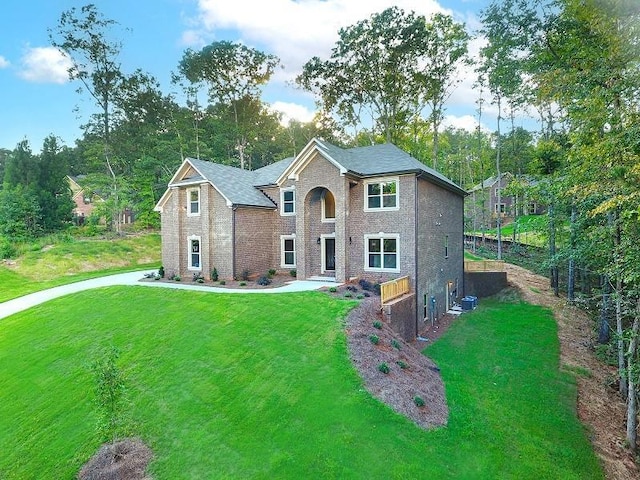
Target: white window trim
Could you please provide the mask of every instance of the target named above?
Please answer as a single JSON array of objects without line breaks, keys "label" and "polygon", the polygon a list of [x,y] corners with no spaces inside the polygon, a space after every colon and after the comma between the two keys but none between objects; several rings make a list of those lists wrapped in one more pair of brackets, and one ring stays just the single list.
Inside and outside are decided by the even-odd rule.
[{"label": "white window trim", "polygon": [[[191,271],[202,271],[203,256],[202,245],[202,241],[200,236],[193,235],[188,237],[187,241],[187,245],[188,265],[187,269]],[[194,267],[192,264],[192,256],[191,247],[194,240],[198,241],[200,246],[199,257],[200,261],[198,267]]]},{"label": "white window trim", "polygon": [[[288,188],[281,188],[280,193],[280,212],[281,216],[294,216],[296,213],[296,200],[295,187],[290,187]],[[289,192],[289,191],[293,192],[293,212],[285,212],[284,209],[285,202],[284,197],[285,192]]]},{"label": "white window trim", "polygon": [[[280,235],[281,243],[281,268],[296,268],[297,263],[296,244],[296,234],[291,234],[289,235]],[[293,264],[285,264],[285,240],[293,240],[294,244],[294,248],[293,252],[294,260]]]},{"label": "white window trim", "polygon": [[[201,208],[201,196],[200,187],[194,187],[196,188],[191,188],[187,189],[187,216],[192,217],[200,216]],[[191,210],[191,193],[195,191],[198,195],[198,202],[197,200],[198,208],[198,212],[196,213],[192,213]]]},{"label": "white window trim", "polygon": [[[326,265],[326,246],[325,239],[330,238],[335,240],[336,237],[335,232],[331,234],[323,234],[320,236],[321,240],[321,273],[323,274],[327,272]],[[333,253],[337,253],[337,251]],[[335,268],[334,270],[331,271],[335,271]]]},{"label": "white window trim", "polygon": [[[374,272],[387,272],[400,273],[400,256],[401,252],[400,243],[400,234],[389,234],[382,232],[375,234],[364,234],[364,270]],[[380,268],[369,267],[369,239],[396,239],[396,268],[391,269],[382,267]],[[382,251],[381,265],[384,265],[384,251]],[[384,245],[382,241],[380,245]]]},{"label": "white window trim", "polygon": [[[328,190],[322,195],[321,204],[321,222],[324,223],[335,223],[336,207],[336,199],[334,194]],[[327,193],[331,194],[334,199],[334,217],[332,218],[327,218],[325,215],[326,212],[325,207],[325,198]]]},{"label": "white window trim", "polygon": [[506,214],[506,204],[504,203],[499,203],[501,204],[495,203],[494,206],[495,214],[502,214],[502,215]]},{"label": "white window trim", "polygon": [[[382,177],[369,180],[364,182],[364,211],[368,212],[391,211],[398,211],[400,208],[400,186],[399,177]],[[383,202],[381,197],[381,206],[376,208],[370,208],[368,205],[368,186],[371,184],[376,184],[387,183],[390,182],[396,182],[396,207],[384,207],[382,204]]]}]

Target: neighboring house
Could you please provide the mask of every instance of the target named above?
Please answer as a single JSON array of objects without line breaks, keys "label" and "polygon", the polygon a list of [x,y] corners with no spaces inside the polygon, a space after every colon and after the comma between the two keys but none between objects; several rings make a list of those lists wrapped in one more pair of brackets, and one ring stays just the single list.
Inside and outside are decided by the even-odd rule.
[{"label": "neighboring house", "polygon": [[496,176],[490,177],[469,190],[469,195],[465,202],[465,212],[466,218],[476,218],[476,229],[482,229],[482,218],[487,222],[486,228],[493,228],[499,215],[502,220],[502,224],[509,223],[518,215],[532,215],[544,213],[544,209],[540,204],[523,198],[518,199],[512,194],[507,194],[510,184],[516,179],[524,185],[531,186],[535,185],[535,180],[527,176],[514,177],[510,172],[501,173],[500,179]]},{"label": "neighboring house", "polygon": [[[83,225],[88,217],[92,214],[98,202],[103,202],[102,197],[97,193],[89,191],[80,184],[85,177],[84,175],[68,176],[66,178],[72,193],[72,199],[75,205],[72,212],[75,225]],[[130,208],[125,208],[120,215],[120,220],[122,224],[128,224],[133,223],[134,217]],[[100,219],[100,223],[104,223],[104,219]]]},{"label": "neighboring house", "polygon": [[188,158],[181,164],[155,208],[161,213],[162,259],[165,273],[191,277],[195,272],[208,278],[214,267],[222,278],[236,278],[245,270],[262,275],[269,269],[296,270],[298,279],[333,278],[339,283],[360,278],[376,283],[408,275],[416,295],[415,318],[428,318],[433,307],[442,315],[463,292],[463,210],[465,191],[446,178],[391,144],[344,149],[314,138],[295,158],[289,158],[254,171]]},{"label": "neighboring house", "polygon": [[84,187],[81,186],[80,183],[84,177],[82,174],[78,176],[67,176],[67,181],[71,190],[72,195],[72,199],[75,205],[73,211],[74,223],[77,225],[83,225],[86,220],[92,213],[95,207],[95,202],[102,201],[102,199],[96,194],[92,192],[87,192]]}]

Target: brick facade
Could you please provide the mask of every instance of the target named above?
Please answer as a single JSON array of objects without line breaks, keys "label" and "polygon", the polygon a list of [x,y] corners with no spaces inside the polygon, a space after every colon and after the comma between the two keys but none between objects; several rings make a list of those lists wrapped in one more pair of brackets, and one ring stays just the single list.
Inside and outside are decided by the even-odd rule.
[{"label": "brick facade", "polygon": [[[229,201],[234,189],[223,193],[222,183],[217,185],[185,162],[156,208],[161,212],[163,265],[168,275],[178,274],[186,278],[196,271],[208,278],[214,266],[221,279],[238,278],[245,270],[254,275],[261,275],[272,269],[296,269],[299,279],[321,276],[334,277],[338,283],[360,278],[376,283],[408,275],[416,296],[411,304],[416,317],[415,332],[424,316],[426,298],[428,311],[434,297],[438,316],[443,314],[449,302],[456,300],[463,292],[463,192],[445,179],[428,180],[421,167],[409,172],[367,176],[351,174],[319,150],[310,149],[308,155],[299,157],[283,169],[277,182],[254,188],[261,193],[253,206]],[[397,205],[384,209],[366,209],[367,185],[371,183],[395,182]],[[372,261],[389,257],[396,268],[369,268],[367,252],[368,238],[375,247],[377,239],[388,239],[397,249],[390,255],[371,255]],[[201,263],[198,269],[189,268],[190,239],[199,239],[201,250]],[[283,266],[283,238],[295,241],[295,266]],[[189,190],[199,190],[200,210],[199,215],[189,215]],[[282,190],[292,192],[295,214],[283,214]],[[228,167],[217,167],[222,175],[229,174]],[[323,211],[334,214],[334,218],[323,218]],[[207,170],[208,166],[201,164],[200,170]],[[227,180],[226,188],[235,180]],[[325,210],[326,204],[335,206]]]}]

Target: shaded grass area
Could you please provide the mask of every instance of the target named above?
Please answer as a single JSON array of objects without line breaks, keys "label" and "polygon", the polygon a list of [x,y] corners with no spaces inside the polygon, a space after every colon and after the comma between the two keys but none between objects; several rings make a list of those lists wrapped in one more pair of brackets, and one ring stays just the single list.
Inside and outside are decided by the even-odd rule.
[{"label": "shaded grass area", "polygon": [[132,287],[111,287],[64,297],[0,321],[0,445],[11,445],[0,457],[0,479],[71,478],[99,446],[89,364],[103,348],[114,345],[121,351],[120,366],[126,377],[131,427],[156,453],[150,470],[156,479],[199,478],[475,478],[602,478],[601,471],[575,415],[575,386],[570,375],[558,373],[558,349],[552,317],[538,306],[489,304],[462,318],[429,352],[441,366],[451,410],[449,427],[425,432],[372,398],[364,389],[348,358],[342,318],[354,304],[316,292],[286,295],[225,295]]},{"label": "shaded grass area", "polygon": [[462,449],[474,449],[473,440],[483,448],[482,465],[477,478],[603,478],[602,470],[587,439],[585,428],[577,419],[575,407],[577,394],[575,377],[559,369],[559,345],[556,326],[551,311],[523,303],[501,303],[496,300],[483,300],[482,308],[459,318],[440,341],[426,349],[425,353],[435,360],[441,369],[445,382],[450,414],[450,434],[459,438]]},{"label": "shaded grass area", "polygon": [[134,270],[149,267],[150,271],[159,269],[160,263],[160,235],[156,233],[149,233],[111,239],[74,239],[70,236],[63,242],[43,246],[37,243],[17,259],[12,267],[0,266],[0,302],[48,288],[109,274]]}]

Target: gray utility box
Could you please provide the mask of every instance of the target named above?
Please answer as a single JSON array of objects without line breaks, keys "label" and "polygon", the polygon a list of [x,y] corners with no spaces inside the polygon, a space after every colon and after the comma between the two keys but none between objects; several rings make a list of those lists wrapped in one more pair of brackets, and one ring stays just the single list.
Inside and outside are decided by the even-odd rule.
[{"label": "gray utility box", "polygon": [[467,311],[468,310],[472,310],[476,308],[477,306],[477,297],[475,296],[466,296],[462,298],[461,303],[462,309]]}]

